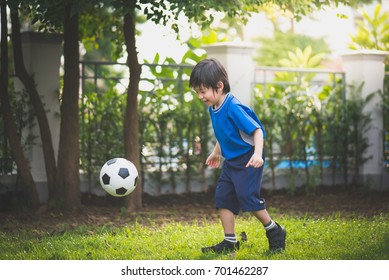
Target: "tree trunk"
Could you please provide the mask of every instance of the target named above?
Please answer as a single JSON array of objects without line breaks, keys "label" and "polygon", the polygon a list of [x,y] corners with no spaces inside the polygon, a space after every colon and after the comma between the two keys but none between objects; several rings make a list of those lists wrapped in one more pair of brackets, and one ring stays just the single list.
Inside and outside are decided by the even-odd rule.
[{"label": "tree trunk", "polygon": [[11,9],[12,35],[12,41],[14,57],[15,70],[16,76],[20,79],[29,95],[31,101],[38,121],[45,163],[45,166],[48,188],[50,198],[55,198],[55,183],[56,165],[54,152],[52,138],[48,121],[45,110],[36,87],[36,85],[32,75],[28,73],[25,67],[23,56],[21,43],[20,26],[18,12],[16,9]]},{"label": "tree trunk", "polygon": [[5,129],[13,155],[13,157],[16,163],[18,172],[23,182],[24,187],[27,189],[27,194],[29,205],[34,208],[37,208],[40,204],[40,202],[35,183],[31,174],[28,163],[24,155],[22,146],[19,140],[11,109],[11,107],[8,95],[8,38],[7,25],[6,2],[5,0],[1,0],[1,65],[0,96],[1,110]]},{"label": "tree trunk", "polygon": [[[130,77],[127,95],[127,100],[124,124],[125,148],[125,157],[132,162],[137,168],[140,175],[140,149],[139,144],[138,109],[138,101],[137,99],[139,90],[139,86],[141,71],[141,67],[138,61],[137,53],[136,49],[135,26],[136,25],[135,20],[128,12],[124,17],[124,37],[128,55],[127,63],[130,73]],[[138,185],[132,194],[126,200],[128,212],[139,211],[142,207],[142,183],[139,179]]]},{"label": "tree trunk", "polygon": [[64,206],[68,209],[77,208],[81,205],[80,193],[79,162],[80,155],[79,140],[79,80],[80,76],[79,69],[79,43],[78,20],[78,14],[72,14],[72,3],[65,8],[64,25],[64,86],[62,96],[62,101],[60,109],[61,115],[60,135],[58,156],[57,179],[57,184],[64,202]]}]

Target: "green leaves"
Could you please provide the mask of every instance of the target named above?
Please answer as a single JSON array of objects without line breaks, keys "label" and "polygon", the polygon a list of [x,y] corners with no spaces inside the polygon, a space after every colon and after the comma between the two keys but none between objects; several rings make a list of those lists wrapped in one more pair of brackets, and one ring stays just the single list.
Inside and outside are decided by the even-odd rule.
[{"label": "green leaves", "polygon": [[326,54],[324,53],[313,54],[312,47],[309,45],[303,50],[299,48],[296,48],[295,52],[288,51],[288,58],[282,59],[279,61],[280,65],[285,67],[308,68],[317,68],[321,63]]},{"label": "green leaves", "polygon": [[[280,59],[279,64],[284,67],[293,68],[318,68],[321,64],[326,54],[322,53],[313,54],[311,46],[307,46],[304,50],[299,49],[301,48],[296,48],[295,52],[288,51],[288,58]],[[276,72],[277,80],[291,82],[299,84],[303,84],[308,82],[312,80],[315,76],[315,74],[307,72],[302,73],[302,72],[297,73],[295,72]]]},{"label": "green leaves", "polygon": [[372,15],[368,14],[368,12],[362,9],[360,11],[362,19],[356,21],[357,27],[357,33],[350,35],[352,42],[348,45],[352,49],[368,49],[385,50],[389,50],[389,36],[388,32],[389,28],[389,12],[381,9],[381,5],[376,5],[376,6]]},{"label": "green leaves", "polygon": [[[297,56],[297,50],[295,49],[300,49],[300,52],[305,53],[302,57],[305,55],[309,58],[317,54],[322,53],[323,55],[329,53],[329,48],[323,39],[315,39],[308,36],[297,34],[290,32],[286,32],[276,31],[274,34],[274,38],[260,38],[258,39],[260,46],[255,57],[256,62],[260,65],[271,66],[281,66],[280,60],[285,59],[290,61],[289,52]],[[300,60],[299,63],[295,63],[297,68],[299,64],[307,64]],[[315,63],[311,63],[312,67],[316,67]],[[312,49],[310,50],[307,49],[308,45]],[[306,54],[311,51],[309,55]]]},{"label": "green leaves", "polygon": [[[267,131],[267,150],[271,151],[268,161],[274,178],[275,174],[275,168],[280,160],[288,160],[290,166],[288,175],[291,180],[289,189],[294,192],[294,176],[302,173],[302,168],[293,168],[292,163],[297,161],[305,167],[306,191],[312,191],[318,183],[318,178],[323,179],[323,169],[325,165],[333,170],[333,178],[338,171],[344,176],[344,183],[348,184],[348,174],[351,173],[357,179],[359,175],[359,167],[369,158],[365,154],[367,147],[366,132],[370,125],[371,119],[369,115],[364,112],[364,106],[372,99],[373,94],[362,100],[358,95],[362,86],[352,89],[353,97],[345,102],[343,93],[345,89],[342,80],[337,80],[337,75],[313,70],[312,67],[319,66],[324,54],[313,54],[311,47],[306,47],[304,50],[297,48],[295,52],[288,52],[288,57],[281,59],[280,64],[286,68],[264,68],[266,85],[258,85],[255,108]],[[320,172],[320,177],[314,175],[318,168]],[[315,161],[316,167],[309,167]],[[328,83],[323,85],[324,79]],[[311,69],[303,69],[308,66]],[[329,75],[326,79],[323,75]]]}]

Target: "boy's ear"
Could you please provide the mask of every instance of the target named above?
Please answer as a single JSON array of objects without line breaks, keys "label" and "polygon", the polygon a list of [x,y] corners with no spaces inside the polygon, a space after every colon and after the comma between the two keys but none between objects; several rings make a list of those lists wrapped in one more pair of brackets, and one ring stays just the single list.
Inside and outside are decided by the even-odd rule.
[{"label": "boy's ear", "polygon": [[222,81],[218,81],[217,84],[217,89],[223,91],[224,87],[224,83]]}]

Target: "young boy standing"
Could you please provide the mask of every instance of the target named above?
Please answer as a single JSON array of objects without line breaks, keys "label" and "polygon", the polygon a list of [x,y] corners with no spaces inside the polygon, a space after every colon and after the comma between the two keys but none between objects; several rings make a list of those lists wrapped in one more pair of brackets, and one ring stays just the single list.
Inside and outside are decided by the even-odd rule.
[{"label": "young boy standing", "polygon": [[220,167],[221,155],[225,159],[222,166],[222,171],[217,186],[215,196],[215,206],[218,211],[224,232],[224,240],[216,245],[202,248],[203,252],[213,251],[217,253],[228,252],[239,250],[240,245],[235,233],[235,217],[240,211],[251,212],[264,226],[269,243],[269,249],[272,251],[285,249],[286,230],[271,219],[265,207],[265,200],[260,197],[260,193],[265,157],[263,147],[265,130],[253,110],[239,102],[230,92],[230,85],[226,71],[221,63],[215,59],[204,59],[195,66],[191,74],[189,84],[195,91],[200,99],[208,106],[213,128],[217,141],[213,150],[206,160],[206,164],[214,169]]}]

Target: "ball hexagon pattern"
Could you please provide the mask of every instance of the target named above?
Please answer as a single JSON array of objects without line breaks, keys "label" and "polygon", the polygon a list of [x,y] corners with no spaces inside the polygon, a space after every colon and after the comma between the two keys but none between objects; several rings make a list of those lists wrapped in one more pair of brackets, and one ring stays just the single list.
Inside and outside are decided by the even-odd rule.
[{"label": "ball hexagon pattern", "polygon": [[126,159],[122,158],[114,158],[107,161],[102,167],[100,171],[100,183],[103,189],[109,194],[116,197],[122,197],[130,194],[135,190],[138,178],[138,172],[134,164],[130,161]]}]

